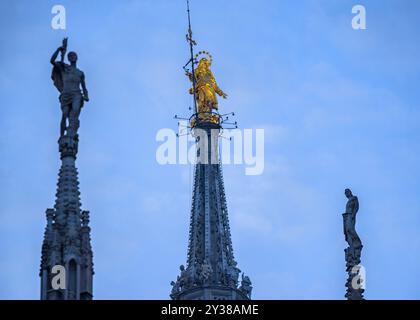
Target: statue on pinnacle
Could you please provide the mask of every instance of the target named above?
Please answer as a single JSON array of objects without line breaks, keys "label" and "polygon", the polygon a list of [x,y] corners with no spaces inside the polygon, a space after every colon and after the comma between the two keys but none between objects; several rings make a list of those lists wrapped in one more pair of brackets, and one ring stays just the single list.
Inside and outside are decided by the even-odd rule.
[{"label": "statue on pinnacle", "polygon": [[222,171],[222,164],[218,152],[220,130],[224,128],[223,124],[236,125],[236,123],[225,122],[233,112],[220,115],[217,96],[228,97],[219,87],[211,70],[212,58],[209,52],[201,51],[195,56],[193,47],[198,44],[193,40],[189,6],[189,1],[187,0],[188,30],[186,37],[190,50],[189,61],[182,67],[192,84],[189,92],[193,97],[194,114],[189,118],[191,133],[196,142],[196,154],[197,160],[194,166],[194,177],[188,245],[187,264],[180,267],[180,272],[175,281],[171,282],[172,288],[170,296],[173,300],[251,300],[252,284],[248,276],[243,275],[240,286],[238,278],[241,272],[234,257],[225,189]]},{"label": "statue on pinnacle", "polygon": [[[208,121],[218,123],[218,121],[212,113],[213,110],[218,110],[218,105],[217,94],[226,100],[227,94],[220,89],[217,84],[214,76],[210,68],[213,60],[209,52],[204,51],[200,51],[195,57],[194,61],[197,66],[194,74],[188,71],[185,72],[194,86],[188,92],[195,95],[197,103],[197,111],[199,120],[203,121],[208,120]],[[198,60],[201,55],[207,56]]]},{"label": "statue on pinnacle", "polygon": [[359,202],[357,196],[353,195],[350,189],[345,189],[345,195],[348,199],[346,206],[345,216],[344,223],[344,230],[346,242],[348,243],[350,248],[356,250],[362,247],[361,241],[357,233],[355,228],[356,222],[356,215],[359,209]]},{"label": "statue on pinnacle", "polygon": [[[70,64],[65,64],[64,59],[67,49],[67,38],[64,38],[62,44],[53,54],[50,61],[53,66],[52,74],[51,77],[55,86],[60,93],[59,100],[61,105],[62,115],[60,127],[60,138],[66,136],[72,137],[76,142],[78,138],[77,133],[79,126],[79,118],[81,110],[85,101],[89,101],[88,93],[85,82],[85,76],[83,72],[77,68],[77,53],[72,51],[68,53],[67,58]],[[60,52],[61,53],[61,57],[59,61],[56,60]]]},{"label": "statue on pinnacle", "polygon": [[348,273],[348,278],[346,283],[347,291],[345,297],[349,300],[363,300],[364,284],[363,267],[360,265],[361,261],[361,253],[363,246],[359,236],[358,235],[355,228],[356,224],[356,215],[359,209],[359,202],[357,196],[354,196],[350,189],[345,189],[345,195],[348,199],[345,212],[343,215],[343,223],[345,239],[348,244],[348,248],[345,249],[346,269]]},{"label": "statue on pinnacle", "polygon": [[[41,283],[41,300],[91,300],[93,296],[93,254],[91,244],[89,220],[89,211],[82,210],[81,206],[78,173],[76,166],[76,158],[78,150],[78,139],[79,115],[84,102],[89,100],[85,82],[84,73],[76,67],[77,57],[76,52],[69,52],[67,56],[70,64],[63,63],[67,48],[67,38],[65,38],[62,45],[53,54],[50,61],[53,66],[52,77],[55,86],[60,93],[59,99],[61,104],[62,114],[60,137],[58,141],[61,161],[61,165],[58,176],[57,188],[54,207],[46,209],[47,224],[42,245],[40,273]],[[57,266],[65,268],[65,285],[56,287],[51,280]],[[60,52],[61,59],[56,61]]]}]

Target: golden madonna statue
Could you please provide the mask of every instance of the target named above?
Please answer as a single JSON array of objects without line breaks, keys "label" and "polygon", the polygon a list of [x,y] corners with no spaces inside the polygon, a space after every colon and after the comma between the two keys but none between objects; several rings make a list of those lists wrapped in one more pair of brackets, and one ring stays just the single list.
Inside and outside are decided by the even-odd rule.
[{"label": "golden madonna statue", "polygon": [[[219,123],[219,118],[217,114],[213,114],[212,110],[218,110],[218,104],[217,95],[227,99],[227,94],[220,89],[217,84],[214,76],[210,68],[212,61],[212,57],[208,52],[200,51],[195,58],[197,65],[196,69],[194,70],[195,80],[195,94],[197,106],[197,116],[199,121],[208,121],[214,123]],[[192,83],[194,81],[192,73],[188,71],[186,73]],[[197,61],[198,57],[204,54],[207,55],[208,59],[204,57]],[[189,90],[189,94],[194,94],[194,87]],[[192,126],[194,126],[196,121],[193,120]]]}]

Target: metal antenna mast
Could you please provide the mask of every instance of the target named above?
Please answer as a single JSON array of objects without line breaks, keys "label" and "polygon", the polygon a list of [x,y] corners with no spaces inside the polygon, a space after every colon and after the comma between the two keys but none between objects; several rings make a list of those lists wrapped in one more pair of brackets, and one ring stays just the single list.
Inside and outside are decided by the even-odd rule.
[{"label": "metal antenna mast", "polygon": [[193,46],[197,44],[196,43],[192,38],[192,34],[191,23],[190,15],[189,0],[187,0],[187,4],[188,24],[188,33],[186,36],[187,42],[189,43],[190,49],[190,53],[191,57],[190,59],[184,67],[184,70],[189,63],[191,63],[192,73],[193,92],[194,104],[194,111],[195,115],[197,113],[196,96],[196,85],[195,72],[194,59],[194,55]]}]

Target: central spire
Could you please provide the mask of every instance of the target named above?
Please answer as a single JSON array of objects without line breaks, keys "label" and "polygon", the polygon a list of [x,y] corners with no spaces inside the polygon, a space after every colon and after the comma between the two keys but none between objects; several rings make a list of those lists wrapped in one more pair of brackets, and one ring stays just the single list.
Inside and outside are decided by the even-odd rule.
[{"label": "central spire", "polygon": [[[42,251],[40,272],[41,282],[41,300],[90,300],[93,296],[92,289],[93,273],[93,255],[90,240],[89,212],[81,209],[80,194],[76,161],[79,140],[77,131],[79,126],[79,116],[84,101],[89,101],[84,73],[76,68],[77,55],[73,52],[69,53],[68,58],[70,65],[64,63],[64,56],[67,49],[67,38],[65,38],[62,45],[53,54],[50,61],[53,66],[52,78],[55,86],[60,93],[59,99],[61,104],[62,116],[60,128],[60,137],[58,141],[61,163],[54,207],[46,210],[47,225],[45,230]],[[53,286],[53,280],[59,275],[54,270],[58,267],[64,268],[63,280],[59,287]],[[56,60],[61,51],[61,62]],[[80,90],[81,86],[83,94]]]},{"label": "central spire", "polygon": [[[234,258],[222,171],[218,153],[218,140],[224,117],[218,113],[218,104],[217,95],[226,98],[227,96],[218,86],[214,76],[210,68],[213,60],[209,52],[201,51],[194,57],[193,46],[197,44],[192,38],[189,5],[187,1],[189,27],[187,37],[190,49],[191,58],[183,68],[192,83],[192,88],[188,92],[194,96],[194,113],[190,118],[191,133],[196,138],[197,160],[195,167],[190,224],[187,267],[180,265],[180,274],[175,281],[171,282],[172,286],[171,298],[175,300],[247,300],[251,298],[251,280],[242,273],[242,282],[239,286],[239,276],[241,272]],[[191,64],[191,72],[186,68]]]}]

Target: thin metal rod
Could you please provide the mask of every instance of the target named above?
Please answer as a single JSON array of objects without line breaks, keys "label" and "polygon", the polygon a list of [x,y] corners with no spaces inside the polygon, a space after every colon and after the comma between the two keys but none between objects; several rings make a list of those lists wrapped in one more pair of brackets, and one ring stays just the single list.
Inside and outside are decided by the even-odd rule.
[{"label": "thin metal rod", "polygon": [[194,56],[193,45],[194,45],[192,37],[191,21],[190,16],[189,0],[187,0],[187,4],[188,24],[188,37],[187,37],[190,47],[191,62],[193,83],[193,87],[194,107],[194,112],[197,113],[196,96],[196,82],[195,75]]}]

